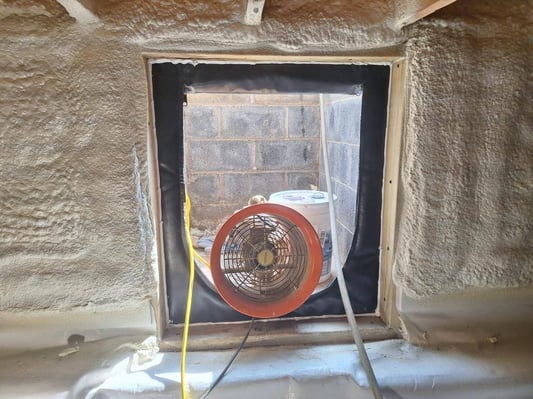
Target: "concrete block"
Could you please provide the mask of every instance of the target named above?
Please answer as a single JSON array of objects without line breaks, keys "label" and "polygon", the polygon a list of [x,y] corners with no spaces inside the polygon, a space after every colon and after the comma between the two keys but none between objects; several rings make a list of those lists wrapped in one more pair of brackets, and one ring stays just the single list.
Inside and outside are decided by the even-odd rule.
[{"label": "concrete block", "polygon": [[224,175],[224,182],[223,195],[224,201],[237,203],[241,206],[246,205],[248,200],[251,196],[259,194],[264,196],[268,199],[269,195],[274,192],[281,191],[286,189],[284,173],[280,172],[275,173],[257,173],[235,174],[228,174]]},{"label": "concrete block", "polygon": [[309,137],[318,137],[320,130],[319,107],[312,107],[300,106],[298,107],[288,107],[288,136],[292,138],[300,137],[304,138]]},{"label": "concrete block", "polygon": [[288,173],[288,189],[290,190],[294,189],[309,190],[311,185],[318,186],[318,172],[310,172],[308,173]]},{"label": "concrete block", "polygon": [[218,124],[214,108],[209,107],[195,106],[188,105],[190,106],[184,107],[184,134],[190,138],[213,138],[217,136],[217,126]]},{"label": "concrete block", "polygon": [[333,103],[326,108],[325,117],[327,138],[334,141],[351,143],[352,144],[359,144],[360,125],[361,113],[361,96],[355,96],[349,100],[346,100]]},{"label": "concrete block", "polygon": [[201,171],[246,171],[252,169],[252,144],[244,141],[191,141],[189,149],[190,155],[190,167],[192,172]]},{"label": "concrete block", "polygon": [[318,166],[318,143],[315,141],[288,141],[279,142],[270,142],[258,143],[257,147],[256,162],[258,170],[296,170],[300,169],[307,170],[315,170]]},{"label": "concrete block", "polygon": [[355,223],[356,201],[355,190],[343,184],[335,184],[335,194],[337,195],[337,199],[335,202],[337,219],[341,221],[344,226],[350,231],[354,231]]},{"label": "concrete block", "polygon": [[284,128],[285,110],[281,107],[226,107],[221,109],[222,127],[222,137],[253,138],[280,138],[284,136]]},{"label": "concrete block", "polygon": [[356,147],[346,145],[341,143],[330,142],[328,145],[328,157],[330,174],[331,178],[346,184],[350,181],[350,177],[352,173],[352,152],[351,150]]},{"label": "concrete block", "polygon": [[217,228],[229,218],[237,208],[233,205],[219,204],[211,204],[200,206],[196,206],[193,203],[191,210],[191,221],[192,227],[211,233],[216,234]]},{"label": "concrete block", "polygon": [[348,175],[348,179],[345,183],[350,187],[356,189],[357,187],[359,176],[360,146],[350,146],[349,149],[350,151],[348,156],[350,157],[350,167]]},{"label": "concrete block", "polygon": [[187,186],[187,190],[192,203],[201,206],[209,203],[213,203],[219,200],[220,188],[219,176],[217,175],[194,174],[189,179]]}]

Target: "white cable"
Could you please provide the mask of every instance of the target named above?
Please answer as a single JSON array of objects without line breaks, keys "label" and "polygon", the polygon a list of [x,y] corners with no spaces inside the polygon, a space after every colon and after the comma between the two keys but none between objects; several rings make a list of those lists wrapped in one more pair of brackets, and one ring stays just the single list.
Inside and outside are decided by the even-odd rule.
[{"label": "white cable", "polygon": [[375,399],[382,399],[383,397],[378,385],[377,381],[364,346],[362,338],[358,329],[356,321],[349,297],[339,257],[338,248],[338,243],[336,227],[336,219],[334,205],[334,199],[332,194],[328,160],[324,115],[324,105],[323,94],[320,94],[320,127],[322,155],[326,180],[326,184],[329,202],[329,212],[331,228],[332,256],[342,300],[355,343],[357,348],[362,366],[366,374],[368,382],[373,393]]}]

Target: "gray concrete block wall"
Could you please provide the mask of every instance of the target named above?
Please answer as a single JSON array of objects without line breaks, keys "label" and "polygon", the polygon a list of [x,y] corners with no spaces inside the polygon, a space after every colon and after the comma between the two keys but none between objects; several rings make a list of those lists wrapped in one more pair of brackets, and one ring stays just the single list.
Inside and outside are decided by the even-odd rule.
[{"label": "gray concrete block wall", "polygon": [[225,174],[223,177],[224,181],[223,192],[223,199],[226,202],[242,205],[246,205],[246,203],[251,196],[255,194],[260,194],[268,198],[268,196],[273,190],[278,191],[277,187],[286,187],[286,183],[285,174],[277,172],[259,173],[250,172],[241,174]]},{"label": "gray concrete block wall", "polygon": [[288,108],[288,131],[289,137],[301,138],[312,137],[318,137],[320,130],[320,112],[318,107],[311,107],[302,105],[302,106]]},{"label": "gray concrete block wall", "polygon": [[[340,261],[344,262],[351,247],[355,226],[358,172],[359,168],[359,156],[361,105],[362,95],[326,95],[324,99],[325,107],[325,122],[330,174],[333,193],[338,197],[335,202],[337,233],[338,231]],[[319,190],[327,191],[323,165],[321,163],[319,181]]]},{"label": "gray concrete block wall", "polygon": [[225,137],[262,139],[283,139],[285,132],[284,126],[285,122],[285,108],[277,106],[227,106],[220,108],[222,123],[222,132]]},{"label": "gray concrete block wall", "polygon": [[184,109],[187,116],[184,120],[184,130],[190,137],[207,138],[212,138],[218,135],[218,126],[217,116],[214,109],[210,107],[200,106],[195,107],[191,106]]},{"label": "gray concrete block wall", "polygon": [[253,157],[254,145],[250,142],[239,140],[212,140],[208,141],[192,140],[189,143],[189,154],[187,166],[191,171],[191,175],[196,172],[218,172],[223,171],[242,172],[252,170],[253,166]]},{"label": "gray concrete block wall", "polygon": [[271,142],[262,142],[257,144],[256,159],[257,170],[312,170],[318,168],[318,158],[319,144],[315,138],[313,141],[309,140],[304,141],[286,140]]},{"label": "gray concrete block wall", "polygon": [[271,193],[291,189],[309,189],[311,185],[318,186],[319,166],[319,95],[309,94],[302,95],[244,94],[188,94],[188,104],[184,109],[184,141],[186,161],[186,176],[187,188],[192,204],[192,223],[194,227],[213,231],[236,210],[242,208],[252,195],[261,194],[268,198]]},{"label": "gray concrete block wall", "polygon": [[221,192],[220,187],[222,186],[221,181],[221,176],[214,174],[202,174],[198,173],[189,177],[187,187],[188,194],[191,202],[195,204],[204,203],[216,203],[220,200]]},{"label": "gray concrete block wall", "polygon": [[311,185],[317,187],[318,177],[318,171],[313,171],[307,173],[303,172],[287,173],[288,183],[288,187],[295,189],[299,189],[304,190],[310,189]]},{"label": "gray concrete block wall", "polygon": [[326,95],[325,99],[326,108],[325,119],[329,140],[357,145],[359,144],[359,133],[361,113],[361,104],[362,96],[332,95]]}]

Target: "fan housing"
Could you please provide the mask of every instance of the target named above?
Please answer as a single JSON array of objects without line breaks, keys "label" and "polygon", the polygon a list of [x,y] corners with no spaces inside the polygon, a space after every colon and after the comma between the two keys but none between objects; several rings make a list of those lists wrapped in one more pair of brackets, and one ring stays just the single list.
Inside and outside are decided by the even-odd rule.
[{"label": "fan housing", "polygon": [[284,205],[267,203],[248,206],[234,213],[223,225],[215,238],[211,252],[211,271],[214,284],[222,298],[237,311],[250,316],[260,318],[269,318],[282,316],[298,308],[309,298],[318,284],[322,268],[322,250],[319,238],[314,228],[308,220],[298,212]]}]

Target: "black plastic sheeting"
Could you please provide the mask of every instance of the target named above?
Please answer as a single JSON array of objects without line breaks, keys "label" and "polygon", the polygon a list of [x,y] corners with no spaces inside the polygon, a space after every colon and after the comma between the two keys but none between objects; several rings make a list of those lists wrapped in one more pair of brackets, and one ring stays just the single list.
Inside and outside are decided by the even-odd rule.
[{"label": "black plastic sheeting", "polygon": [[[162,223],[167,296],[170,322],[178,324],[183,322],[189,278],[189,256],[186,244],[184,225],[184,192],[183,104],[185,92],[258,93],[339,93],[350,94],[363,93],[361,116],[359,172],[354,240],[343,270],[353,308],[356,313],[374,312],[377,306],[384,155],[388,94],[390,66],[380,65],[296,64],[214,64],[171,63],[152,63],[152,83],[161,195]],[[209,282],[196,272],[191,313],[191,322],[213,322],[246,320],[250,318],[240,314],[227,305]],[[313,316],[345,314],[337,283],[333,283],[330,287],[312,296],[299,308],[286,316]]]},{"label": "black plastic sheeting", "polygon": [[213,71],[213,65],[205,64],[195,65],[187,64],[182,67],[186,86],[186,92],[217,93],[333,93],[356,94],[360,93],[360,87],[356,82],[361,80],[361,71],[348,65],[334,65],[335,71],[331,69],[331,65],[316,64],[311,67],[307,65],[294,65],[290,68],[285,64],[257,64],[252,66],[240,64],[216,66],[216,75]]}]

